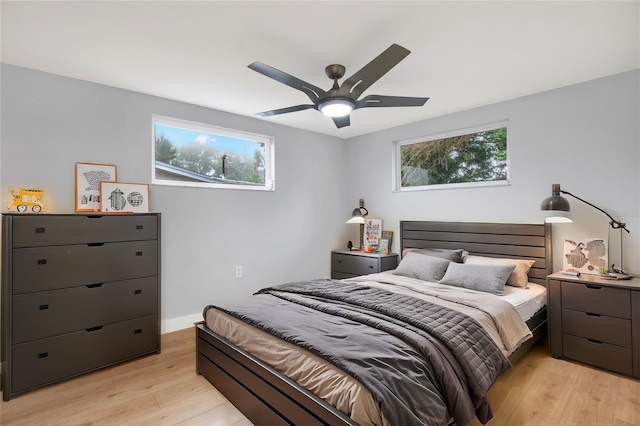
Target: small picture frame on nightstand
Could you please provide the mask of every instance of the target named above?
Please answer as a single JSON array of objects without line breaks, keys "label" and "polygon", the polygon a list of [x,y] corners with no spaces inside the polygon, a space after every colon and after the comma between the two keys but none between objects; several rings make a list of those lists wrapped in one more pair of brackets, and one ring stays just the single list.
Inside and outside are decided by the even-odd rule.
[{"label": "small picture frame on nightstand", "polygon": [[378,246],[378,250],[380,251],[389,250],[389,240],[383,238],[379,240]]}]

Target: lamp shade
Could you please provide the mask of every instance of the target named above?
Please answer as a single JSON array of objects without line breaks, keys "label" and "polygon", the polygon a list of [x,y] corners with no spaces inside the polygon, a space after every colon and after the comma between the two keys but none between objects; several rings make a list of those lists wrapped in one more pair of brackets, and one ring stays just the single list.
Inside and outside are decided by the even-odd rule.
[{"label": "lamp shade", "polygon": [[351,217],[345,222],[348,224],[364,224],[366,217],[368,214],[368,210],[364,206],[364,199],[359,199],[359,207],[355,208],[352,213]]},{"label": "lamp shade", "polygon": [[364,224],[365,222],[365,215],[362,213],[360,208],[355,208],[352,213],[352,217],[346,221],[346,223],[351,224],[355,223]]},{"label": "lamp shade", "polygon": [[550,223],[563,223],[572,222],[569,215],[570,207],[568,200],[560,195],[560,184],[552,184],[552,195],[541,202],[541,210],[546,213],[545,222]]}]

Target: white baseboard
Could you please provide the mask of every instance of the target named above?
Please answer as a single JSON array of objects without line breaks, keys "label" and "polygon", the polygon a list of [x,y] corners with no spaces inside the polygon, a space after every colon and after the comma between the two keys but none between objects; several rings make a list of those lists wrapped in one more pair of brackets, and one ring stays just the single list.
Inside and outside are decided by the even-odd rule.
[{"label": "white baseboard", "polygon": [[195,322],[199,322],[203,320],[202,314],[200,313],[179,317],[166,320],[161,320],[161,334],[163,334],[188,328],[193,326]]}]

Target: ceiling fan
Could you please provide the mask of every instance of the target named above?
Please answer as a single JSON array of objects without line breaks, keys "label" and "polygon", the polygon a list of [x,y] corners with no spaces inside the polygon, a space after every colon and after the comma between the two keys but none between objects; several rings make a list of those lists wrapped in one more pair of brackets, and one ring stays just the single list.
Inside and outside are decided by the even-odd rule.
[{"label": "ceiling fan", "polygon": [[361,69],[339,85],[337,81],[344,76],[346,69],[343,65],[335,64],[330,65],[325,68],[326,75],[335,82],[330,90],[326,91],[277,69],[260,62],[255,62],[249,65],[249,68],[306,94],[313,103],[294,106],[262,112],[256,114],[262,116],[269,116],[299,111],[309,109],[315,109],[332,118],[335,124],[339,128],[350,125],[350,112],[356,109],[374,107],[396,107],[423,106],[429,98],[374,95],[368,95],[358,101],[359,96],[368,88],[396,65],[411,52],[405,48],[395,43]]}]

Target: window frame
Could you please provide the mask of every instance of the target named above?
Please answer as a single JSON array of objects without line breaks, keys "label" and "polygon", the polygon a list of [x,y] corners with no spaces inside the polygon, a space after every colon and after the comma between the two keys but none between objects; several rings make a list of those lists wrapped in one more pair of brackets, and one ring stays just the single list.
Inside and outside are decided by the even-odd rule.
[{"label": "window frame", "polygon": [[[228,189],[262,191],[275,191],[275,142],[274,137],[207,124],[163,116],[157,115],[152,115],[152,138],[151,149],[152,153],[151,172],[151,182],[155,185],[223,189]],[[157,124],[210,134],[242,139],[264,143],[265,149],[265,157],[264,161],[265,175],[265,184],[248,185],[229,183],[199,182],[160,179],[156,177],[156,126]]]},{"label": "window frame", "polygon": [[[428,135],[409,139],[397,140],[393,142],[392,187],[392,192],[406,192],[436,190],[479,187],[510,186],[510,155],[508,139],[509,131],[508,119],[503,121],[480,125],[457,130]],[[505,180],[493,181],[451,183],[403,187],[401,178],[402,164],[401,150],[402,146],[420,143],[424,143],[468,134],[498,129],[505,128],[507,132],[507,154],[506,163],[507,171]]]}]

